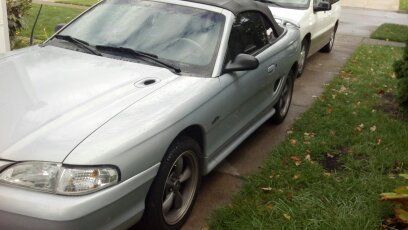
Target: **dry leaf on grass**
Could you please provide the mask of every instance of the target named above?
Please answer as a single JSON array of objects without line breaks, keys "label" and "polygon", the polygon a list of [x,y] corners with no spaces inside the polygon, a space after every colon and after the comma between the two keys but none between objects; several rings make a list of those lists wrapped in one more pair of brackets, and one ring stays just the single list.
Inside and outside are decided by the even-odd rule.
[{"label": "dry leaf on grass", "polygon": [[296,145],[297,144],[297,140],[293,139],[291,139],[290,142],[292,145]]},{"label": "dry leaf on grass", "polygon": [[264,190],[262,191],[268,191],[266,192],[271,191],[272,191],[272,188],[270,187],[265,187],[260,189]]},{"label": "dry leaf on grass", "polygon": [[295,164],[296,166],[300,166],[302,162],[300,158],[301,157],[296,156],[292,156],[291,159]]},{"label": "dry leaf on grass", "polygon": [[286,218],[284,219],[291,220],[291,216],[289,214],[286,213],[282,215]]}]

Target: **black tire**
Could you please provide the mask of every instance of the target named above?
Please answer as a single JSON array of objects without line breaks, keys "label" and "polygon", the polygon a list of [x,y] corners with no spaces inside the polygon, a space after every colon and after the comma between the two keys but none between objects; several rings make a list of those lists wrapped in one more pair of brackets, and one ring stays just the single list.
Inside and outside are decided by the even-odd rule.
[{"label": "black tire", "polygon": [[297,76],[297,77],[301,77],[305,69],[307,61],[307,59],[310,47],[310,41],[306,38],[302,41],[301,52],[301,56],[299,62],[298,60],[299,66]]},{"label": "black tire", "polygon": [[[151,186],[146,202],[146,206],[142,224],[146,229],[165,230],[171,230],[180,229],[186,221],[190,214],[193,206],[196,199],[198,190],[201,183],[201,168],[200,159],[201,149],[198,143],[190,137],[182,136],[184,137],[177,138],[170,146],[162,162],[157,175]],[[192,151],[197,164],[197,177],[196,188],[192,197],[188,207],[180,219],[175,223],[170,224],[166,221],[163,207],[164,205],[164,199],[166,191],[166,186],[168,189],[168,178],[170,178],[172,174],[171,173],[175,166],[177,160],[185,153]],[[183,185],[179,183],[180,190]],[[175,203],[170,206],[174,207]]]},{"label": "black tire", "polygon": [[334,44],[337,30],[337,24],[333,29],[331,35],[330,41],[319,51],[325,53],[330,53],[333,49]]},{"label": "black tire", "polygon": [[[276,111],[275,112],[275,113],[271,119],[272,122],[276,124],[281,124],[285,119],[287,115],[288,114],[292,99],[293,93],[294,83],[297,70],[296,69],[294,70],[292,69],[287,78],[284,86],[289,88],[288,89],[287,95],[285,92],[285,88],[282,91],[279,99],[277,103],[274,107]],[[284,103],[282,102],[284,99]]]}]

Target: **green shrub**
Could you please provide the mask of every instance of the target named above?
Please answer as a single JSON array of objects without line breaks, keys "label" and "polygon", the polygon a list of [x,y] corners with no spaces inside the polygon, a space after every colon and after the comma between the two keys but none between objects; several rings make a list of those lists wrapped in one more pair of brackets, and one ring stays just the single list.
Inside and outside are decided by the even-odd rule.
[{"label": "green shrub", "polygon": [[403,59],[396,62],[395,61],[394,67],[394,71],[395,69],[396,76],[399,80],[398,87],[398,98],[400,102],[400,104],[406,107],[408,107],[408,40],[407,42],[404,54]]},{"label": "green shrub", "polygon": [[32,0],[6,0],[7,7],[8,23],[10,36],[11,46],[13,47],[17,36],[19,31],[23,28],[24,24],[23,23],[23,17],[28,11],[31,7]]}]

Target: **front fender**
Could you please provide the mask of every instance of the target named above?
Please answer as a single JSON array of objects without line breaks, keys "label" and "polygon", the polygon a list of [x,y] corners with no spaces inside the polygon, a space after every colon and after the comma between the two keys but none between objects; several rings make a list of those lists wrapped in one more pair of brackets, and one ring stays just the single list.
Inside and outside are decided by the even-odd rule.
[{"label": "front fender", "polygon": [[65,164],[82,165],[98,165],[109,164],[118,166],[120,168],[123,181],[145,170],[161,161],[167,149],[176,136],[187,127],[193,125],[200,125],[206,132],[211,126],[212,119],[211,115],[212,111],[200,108],[214,97],[220,89],[219,78],[205,78],[181,77],[130,107],[112,119],[93,133],[71,152],[64,162]]}]

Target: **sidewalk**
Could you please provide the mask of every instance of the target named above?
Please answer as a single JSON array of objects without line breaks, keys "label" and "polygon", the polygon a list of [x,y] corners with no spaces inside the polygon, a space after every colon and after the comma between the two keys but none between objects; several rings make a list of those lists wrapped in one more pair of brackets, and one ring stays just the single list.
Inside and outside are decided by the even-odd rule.
[{"label": "sidewalk", "polygon": [[398,11],[399,9],[399,0],[341,0],[342,7],[343,6],[354,7],[372,9],[382,10],[389,11]]}]

